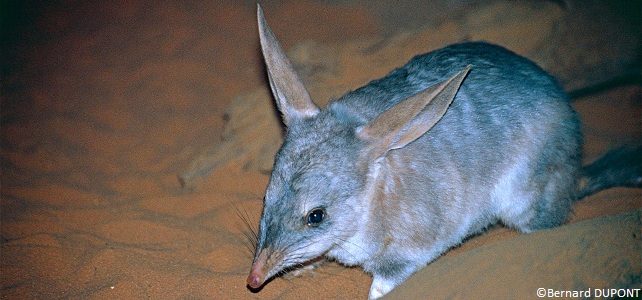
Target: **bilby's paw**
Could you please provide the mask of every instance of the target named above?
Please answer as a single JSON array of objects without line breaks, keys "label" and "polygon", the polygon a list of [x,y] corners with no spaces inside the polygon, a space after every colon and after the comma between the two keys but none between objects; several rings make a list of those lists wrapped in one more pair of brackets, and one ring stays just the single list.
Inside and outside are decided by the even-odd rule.
[{"label": "bilby's paw", "polygon": [[375,277],[373,280],[370,290],[369,295],[369,299],[378,299],[382,297],[392,290],[395,286],[394,282],[388,280],[384,280],[384,279],[379,277]]}]

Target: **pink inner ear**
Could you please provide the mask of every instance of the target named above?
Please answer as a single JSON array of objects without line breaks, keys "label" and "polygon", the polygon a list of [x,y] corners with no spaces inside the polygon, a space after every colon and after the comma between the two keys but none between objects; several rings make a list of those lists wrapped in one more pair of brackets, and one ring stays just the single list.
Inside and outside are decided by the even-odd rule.
[{"label": "pink inner ear", "polygon": [[469,64],[466,68],[444,81],[434,85],[398,103],[394,106],[381,114],[368,124],[358,129],[356,133],[359,138],[370,143],[376,155],[383,155],[389,150],[401,148],[420,137],[436,124],[446,112],[471,67]]},{"label": "pink inner ear", "polygon": [[288,125],[292,119],[310,117],[315,115],[319,112],[319,108],[313,103],[307,90],[300,79],[272,31],[265,20],[261,7],[257,4],[257,14],[259,31],[260,43],[267,69],[270,86],[278,107],[282,114],[284,123]]}]

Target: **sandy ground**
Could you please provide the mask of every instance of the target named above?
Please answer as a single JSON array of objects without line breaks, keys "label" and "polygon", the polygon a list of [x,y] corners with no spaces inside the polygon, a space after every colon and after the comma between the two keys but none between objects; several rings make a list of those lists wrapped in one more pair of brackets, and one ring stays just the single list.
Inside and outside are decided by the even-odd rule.
[{"label": "sandy ground", "polygon": [[[242,214],[256,225],[268,176],[265,167],[278,143],[272,142],[257,151],[266,158],[256,166],[248,163],[248,157],[223,159],[195,184],[184,188],[177,179],[203,152],[233,139],[238,145],[261,143],[229,130],[231,104],[254,90],[266,95],[267,86],[258,46],[254,2],[197,2],[185,4],[155,4],[143,1],[112,2],[92,1],[18,7],[6,36],[1,89],[1,227],[0,296],[4,299],[108,298],[113,299],[152,298],[264,298],[366,298],[371,278],[357,268],[345,268],[330,262],[309,275],[271,280],[259,293],[251,293],[244,284],[253,256],[246,246]],[[502,39],[494,31],[465,18],[470,1],[438,1],[422,10],[413,9],[418,0],[390,8],[384,1],[357,4],[347,1],[283,1],[263,4],[269,22],[283,44],[296,58],[307,82],[320,79],[309,88],[320,104],[348,89],[355,88],[424,50],[465,39]],[[642,141],[642,109],[640,84],[625,84],[576,99],[575,104],[585,123],[587,161],[617,144]],[[570,223],[626,212],[642,207],[642,192],[630,189],[612,189],[577,204]],[[513,240],[520,235],[506,228],[496,228],[448,253],[445,258],[463,256],[481,246]],[[304,65],[315,60],[305,56],[308,45],[327,45],[329,55],[339,54],[338,69],[304,69]],[[541,41],[531,37],[530,43],[514,42],[520,53],[540,53],[541,57],[554,52],[541,51]],[[540,28],[555,28],[554,23],[517,9],[523,19],[543,20]],[[264,127],[248,124],[255,130],[269,132],[278,140],[278,126],[268,122]],[[565,87],[583,87],[559,70]],[[463,21],[478,27],[477,35],[457,27]],[[490,24],[493,13],[473,5]],[[375,66],[360,64],[373,57],[382,62]],[[551,18],[562,16],[562,9],[552,8]],[[516,36],[529,32],[526,27],[515,27]],[[359,57],[349,56],[351,49],[363,49]],[[501,13],[508,8],[503,5],[490,6]],[[434,43],[422,48],[416,40]],[[612,57],[626,57],[625,49]],[[552,69],[560,69],[560,64],[549,63]],[[392,47],[398,41],[406,48]],[[437,32],[429,36],[421,32]]]}]

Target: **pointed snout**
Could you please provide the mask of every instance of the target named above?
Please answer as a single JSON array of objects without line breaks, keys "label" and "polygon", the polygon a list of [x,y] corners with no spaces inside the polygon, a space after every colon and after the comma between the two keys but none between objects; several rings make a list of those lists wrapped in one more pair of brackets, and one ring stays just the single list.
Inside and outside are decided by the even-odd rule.
[{"label": "pointed snout", "polygon": [[257,289],[261,287],[264,283],[266,279],[266,269],[265,271],[266,263],[266,256],[265,251],[261,251],[253,263],[249,274],[246,280],[247,285],[253,289]]},{"label": "pointed snout", "polygon": [[257,289],[263,284],[264,280],[262,274],[251,272],[246,279],[247,285],[254,289]]}]

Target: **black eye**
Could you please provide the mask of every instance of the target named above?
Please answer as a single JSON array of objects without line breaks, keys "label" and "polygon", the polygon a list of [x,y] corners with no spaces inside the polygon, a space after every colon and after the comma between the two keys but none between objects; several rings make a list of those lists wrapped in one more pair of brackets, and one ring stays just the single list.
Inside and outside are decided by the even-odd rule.
[{"label": "black eye", "polygon": [[310,226],[316,226],[320,224],[323,220],[325,216],[325,210],[322,208],[315,208],[308,213],[307,220],[307,225]]}]

